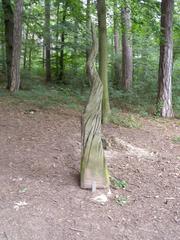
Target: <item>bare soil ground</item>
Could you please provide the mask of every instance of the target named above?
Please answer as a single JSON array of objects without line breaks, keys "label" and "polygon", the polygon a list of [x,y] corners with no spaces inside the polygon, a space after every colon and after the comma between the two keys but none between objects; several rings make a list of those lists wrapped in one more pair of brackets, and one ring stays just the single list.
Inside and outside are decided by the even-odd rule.
[{"label": "bare soil ground", "polygon": [[128,182],[126,189],[111,189],[112,193],[105,205],[92,201],[93,197],[108,192],[102,190],[95,193],[79,188],[79,174],[81,143],[80,128],[80,113],[62,108],[31,111],[25,105],[11,106],[0,103],[0,240],[176,240],[180,239],[180,144],[172,142],[173,138],[180,135],[180,125],[178,120],[166,120],[140,119],[143,128],[137,129],[128,129],[109,124],[104,127],[103,132],[109,142],[109,146],[105,152],[110,172],[114,176]]}]

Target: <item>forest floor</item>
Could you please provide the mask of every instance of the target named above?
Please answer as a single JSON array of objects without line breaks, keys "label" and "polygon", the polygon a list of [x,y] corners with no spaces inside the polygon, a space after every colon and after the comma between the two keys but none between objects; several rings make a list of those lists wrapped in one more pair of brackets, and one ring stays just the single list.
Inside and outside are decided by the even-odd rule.
[{"label": "forest floor", "polygon": [[111,188],[112,194],[108,196],[108,201],[103,204],[96,202],[93,198],[102,194],[107,194],[106,190],[99,190],[93,194],[91,191],[79,189],[79,175],[81,144],[80,123],[81,112],[60,107],[45,109],[30,107],[25,104],[9,105],[3,99],[0,103],[0,240],[180,240],[180,147],[179,143],[180,129],[180,123],[178,119],[167,120],[148,118],[139,118],[141,128],[126,128],[110,124],[103,127],[103,132],[109,144],[105,152],[108,165],[111,175],[128,183],[125,189],[119,189]]}]

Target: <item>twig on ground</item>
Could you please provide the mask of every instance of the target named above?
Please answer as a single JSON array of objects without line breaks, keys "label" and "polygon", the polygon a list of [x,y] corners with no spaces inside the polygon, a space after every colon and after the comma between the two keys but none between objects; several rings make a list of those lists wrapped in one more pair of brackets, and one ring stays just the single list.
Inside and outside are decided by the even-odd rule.
[{"label": "twig on ground", "polygon": [[4,233],[4,237],[5,235],[6,240],[10,240],[9,239],[7,235],[5,231]]},{"label": "twig on ground", "polygon": [[71,230],[79,232],[84,232],[84,230],[74,228],[70,228]]}]

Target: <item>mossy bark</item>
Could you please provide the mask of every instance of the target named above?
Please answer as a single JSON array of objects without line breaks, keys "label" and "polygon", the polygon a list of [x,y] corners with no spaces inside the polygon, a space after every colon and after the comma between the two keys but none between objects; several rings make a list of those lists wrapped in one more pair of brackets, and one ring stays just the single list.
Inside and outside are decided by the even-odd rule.
[{"label": "mossy bark", "polygon": [[105,160],[101,136],[101,123],[102,103],[103,89],[103,85],[97,72],[95,66],[95,62],[98,50],[98,41],[96,35],[94,26],[92,25],[91,30],[92,28],[92,44],[93,44],[87,63],[87,69],[88,75],[92,84],[91,93],[86,107],[82,119],[82,148],[81,171],[81,187],[90,189],[97,188],[103,188],[108,187],[109,183],[108,171]]}]

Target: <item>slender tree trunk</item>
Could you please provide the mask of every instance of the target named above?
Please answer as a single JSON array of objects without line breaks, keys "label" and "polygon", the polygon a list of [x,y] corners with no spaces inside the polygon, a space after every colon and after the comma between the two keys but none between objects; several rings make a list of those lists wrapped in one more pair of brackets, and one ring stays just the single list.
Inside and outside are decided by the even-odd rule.
[{"label": "slender tree trunk", "polygon": [[59,81],[64,83],[64,50],[65,36],[64,29],[63,32],[61,35],[61,47],[59,63],[60,67],[59,74]]},{"label": "slender tree trunk", "polygon": [[97,55],[98,49],[98,41],[96,35],[94,26],[92,26],[92,31],[93,45],[89,57],[87,64],[87,69],[89,77],[92,82],[92,87],[91,92],[88,103],[85,109],[82,120],[82,147],[81,170],[81,187],[91,189],[94,191],[98,188],[104,188],[109,186],[109,180],[107,167],[105,161],[104,153],[103,148],[101,136],[101,122],[102,110],[101,112],[102,105],[103,85],[96,70],[95,65],[95,60]]},{"label": "slender tree trunk", "polygon": [[33,33],[30,46],[29,49],[29,53],[28,66],[28,70],[31,71],[32,67],[32,54],[34,42],[34,33]]},{"label": "slender tree trunk", "polygon": [[50,30],[50,0],[45,0],[45,40],[46,56],[46,82],[50,82],[51,80],[51,47]]},{"label": "slender tree trunk", "polygon": [[59,44],[59,26],[60,20],[59,22],[60,7],[60,1],[57,1],[57,8],[56,19],[57,17],[56,22],[56,26],[57,24],[56,31],[56,77],[58,77],[59,73],[59,46],[58,48]]},{"label": "slender tree trunk", "polygon": [[15,10],[14,15],[14,21],[13,40],[13,45],[12,58],[11,77],[11,83],[10,90],[11,92],[15,92],[19,90],[20,84],[20,61],[21,55],[22,29],[22,23],[23,5],[23,0],[16,0]]},{"label": "slender tree trunk", "polygon": [[162,117],[173,117],[172,100],[172,74],[173,52],[173,45],[172,32],[173,10],[174,4],[174,0],[162,0],[161,5],[161,37],[160,50],[159,71],[159,76],[158,80],[159,84],[158,93],[158,104],[160,109],[159,109]]},{"label": "slender tree trunk", "polygon": [[120,57],[120,53],[119,38],[119,34],[117,18],[117,3],[118,2],[114,1],[114,20],[113,18],[114,22],[114,51],[115,55],[114,64],[114,73],[115,71],[114,77],[114,81],[113,81],[116,86],[121,84],[121,72]]},{"label": "slender tree trunk", "polygon": [[[2,32],[1,41],[1,48],[2,62],[2,73],[6,74],[6,53],[5,38],[5,33],[3,28]],[[1,21],[2,26],[3,25],[3,21]]]},{"label": "slender tree trunk", "polygon": [[[90,21],[91,5],[91,0],[87,0],[86,5],[86,41],[87,43],[90,41],[88,41],[89,39],[88,38],[90,30],[91,32],[90,28],[91,30]],[[86,64],[87,66],[87,62],[89,57],[89,45],[87,44],[86,51]],[[82,82],[83,86],[85,82],[86,81],[89,86],[92,83],[90,82],[89,81],[88,77],[87,78],[84,82],[83,80],[83,84]],[[88,76],[88,75],[87,71],[86,73],[86,76]],[[86,72],[87,70],[87,68],[85,68]]]},{"label": "slender tree trunk", "polygon": [[110,113],[111,113],[110,108],[109,98],[108,81],[108,62],[107,43],[107,36],[106,17],[106,9],[105,0],[97,0],[98,23],[99,33],[99,72],[100,78],[103,84],[103,94],[102,117],[102,121],[103,123],[107,123],[109,121]]},{"label": "slender tree trunk", "polygon": [[45,63],[46,61],[45,58],[46,58],[45,54],[46,56],[45,51],[45,40],[43,40],[42,53],[42,66],[44,71],[45,67]]},{"label": "slender tree trunk", "polygon": [[[87,36],[88,36],[90,31],[90,8],[91,0],[87,0],[86,9],[86,22]],[[86,65],[89,57],[89,46],[87,46],[86,53]],[[87,37],[87,41],[88,41],[88,37]]]},{"label": "slender tree trunk", "polygon": [[115,57],[115,61],[114,65],[115,75],[114,84],[116,85],[120,85],[121,83],[121,72],[120,57],[119,39],[119,33],[118,31],[114,31],[114,45]]},{"label": "slender tree trunk", "polygon": [[5,73],[6,73],[6,66],[5,53],[5,47],[4,42],[1,42],[1,47],[2,61],[2,72]]},{"label": "slender tree trunk", "polygon": [[[76,61],[78,60],[77,56],[78,52],[77,53],[77,48],[75,48],[72,56],[74,69],[73,74],[74,72],[74,76],[76,79],[78,71],[78,67],[79,63]],[[74,41],[73,41],[76,47],[78,44],[78,33],[76,30],[73,35],[74,35]],[[75,20],[74,25],[75,27],[79,28],[79,25],[77,20]],[[84,84],[81,85],[81,91],[83,87],[82,85]],[[80,82],[82,83],[84,82]]]},{"label": "slender tree trunk", "polygon": [[2,0],[2,4],[4,13],[5,33],[6,49],[6,71],[7,85],[7,89],[10,89],[11,83],[11,72],[12,60],[13,42],[13,37],[14,19],[14,15],[12,7],[11,2],[10,0]]},{"label": "slender tree trunk", "polygon": [[121,13],[122,21],[122,80],[123,86],[125,90],[129,90],[130,89],[132,84],[133,70],[133,61],[132,42],[131,23],[131,12],[129,7],[126,3],[126,6],[122,9]]},{"label": "slender tree trunk", "polygon": [[110,50],[111,54],[111,60],[110,58],[111,66],[111,78],[113,86],[116,86],[117,85],[115,81],[116,81],[115,72],[115,58],[114,43],[114,35],[111,35],[111,43],[110,47],[111,51]]},{"label": "slender tree trunk", "polygon": [[60,56],[60,60],[59,65],[60,63],[59,77],[59,81],[65,83],[64,80],[64,50],[65,40],[65,36],[64,25],[66,21],[67,7],[67,3],[64,3],[63,10],[62,22],[63,28],[61,35],[61,47]]},{"label": "slender tree trunk", "polygon": [[32,47],[30,47],[29,50],[28,63],[28,68],[29,72],[31,72],[32,66]]},{"label": "slender tree trunk", "polygon": [[28,44],[27,45],[29,34],[29,32],[28,25],[25,33],[25,37],[24,50],[23,66],[24,69],[26,69],[27,65],[27,58]]}]

